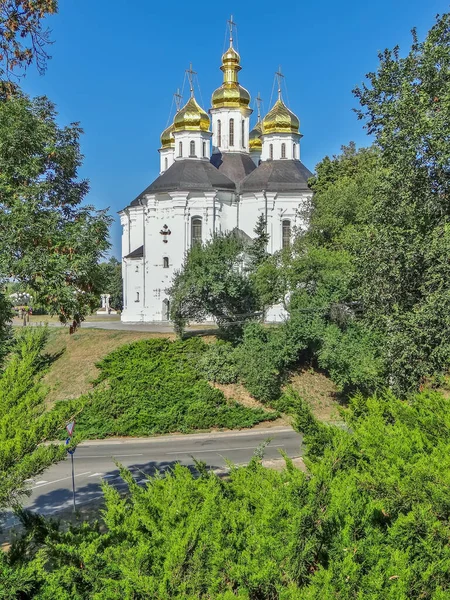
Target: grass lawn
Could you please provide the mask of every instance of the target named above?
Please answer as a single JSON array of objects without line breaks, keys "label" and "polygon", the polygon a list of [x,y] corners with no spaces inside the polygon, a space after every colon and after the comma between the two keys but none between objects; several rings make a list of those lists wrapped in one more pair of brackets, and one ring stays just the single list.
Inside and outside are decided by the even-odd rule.
[{"label": "grass lawn", "polygon": [[175,338],[173,334],[95,329],[79,329],[74,335],[70,335],[67,327],[59,329],[50,328],[46,352],[54,357],[54,361],[43,380],[44,385],[48,386],[49,392],[47,397],[49,404],[53,404],[56,400],[72,399],[76,398],[92,389],[92,382],[100,373],[95,365],[108,354],[120,346],[144,339],[159,337]]}]

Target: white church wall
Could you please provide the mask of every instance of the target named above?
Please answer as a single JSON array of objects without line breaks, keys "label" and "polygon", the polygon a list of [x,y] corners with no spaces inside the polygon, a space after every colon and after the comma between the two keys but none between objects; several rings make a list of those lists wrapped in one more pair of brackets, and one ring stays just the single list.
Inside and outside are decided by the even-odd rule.
[{"label": "white church wall", "polygon": [[159,148],[160,158],[160,174],[164,173],[173,163],[175,159],[174,160],[175,148]]},{"label": "white church wall", "polygon": [[[221,152],[248,152],[249,128],[249,118],[252,111],[250,109],[232,108],[222,108],[218,109],[211,109],[210,111],[212,118],[212,146],[219,148]],[[234,122],[234,131],[233,140],[230,140],[230,121],[232,118]],[[221,131],[219,140],[219,120]]]},{"label": "white church wall", "polygon": [[301,135],[297,134],[265,134],[263,137],[263,145],[261,158],[263,161],[270,160],[295,159],[300,160],[300,145],[299,143]]},{"label": "white church wall", "polygon": [[135,259],[123,259],[123,266],[124,296],[124,309],[122,313],[121,320],[125,322],[139,322],[144,320],[144,284],[143,280],[144,272],[144,261],[142,257]]},{"label": "white church wall", "polygon": [[[174,153],[174,160],[192,158],[209,160],[211,156],[211,132],[195,131],[181,131],[174,133],[175,144]],[[191,153],[191,141],[193,145],[194,154]]]}]

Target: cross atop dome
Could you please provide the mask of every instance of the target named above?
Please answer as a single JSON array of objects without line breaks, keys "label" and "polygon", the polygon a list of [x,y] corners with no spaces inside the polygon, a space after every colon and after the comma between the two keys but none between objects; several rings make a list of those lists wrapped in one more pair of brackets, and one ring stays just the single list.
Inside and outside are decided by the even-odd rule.
[{"label": "cross atop dome", "polygon": [[230,44],[230,48],[234,47],[233,46],[233,27],[236,28],[237,26],[235,22],[233,20],[233,15],[231,15],[229,20],[227,21],[229,28],[230,32],[230,36],[229,40]]},{"label": "cross atop dome", "polygon": [[280,65],[277,72],[275,74],[276,78],[277,76],[278,86],[278,99],[281,100],[282,98],[282,89],[281,91],[282,84],[282,80],[283,80],[285,76],[282,74],[281,69],[281,65]]},{"label": "cross atop dome", "polygon": [[190,65],[189,69],[186,69],[186,74],[187,74],[190,86],[190,97],[193,98],[194,96],[194,76],[198,73],[192,70],[192,63],[190,63]]}]

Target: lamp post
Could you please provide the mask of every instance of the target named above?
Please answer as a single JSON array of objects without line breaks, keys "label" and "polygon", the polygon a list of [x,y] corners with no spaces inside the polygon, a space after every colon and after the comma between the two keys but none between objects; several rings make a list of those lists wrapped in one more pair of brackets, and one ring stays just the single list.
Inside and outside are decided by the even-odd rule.
[{"label": "lamp post", "polygon": [[[70,454],[71,458],[72,483],[73,499],[73,509],[75,513],[76,511],[75,485],[74,464],[74,458],[73,456],[76,448],[70,449],[68,447],[67,452]],[[69,436],[66,440],[66,445],[70,444],[73,434],[75,425],[75,421],[71,421],[66,425],[66,429],[68,432]]]}]

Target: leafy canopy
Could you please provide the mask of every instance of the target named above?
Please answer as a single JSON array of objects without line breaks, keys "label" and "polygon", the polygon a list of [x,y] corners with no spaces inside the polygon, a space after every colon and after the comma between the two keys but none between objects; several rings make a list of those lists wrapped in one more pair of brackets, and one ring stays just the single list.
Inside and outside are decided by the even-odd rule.
[{"label": "leafy canopy", "polygon": [[227,234],[218,233],[213,239],[201,244],[194,244],[187,254],[182,267],[175,275],[169,293],[171,300],[171,317],[179,334],[189,321],[201,322],[212,316],[221,328],[229,331],[235,329],[240,330],[242,323],[254,317],[254,313],[258,310],[257,298],[245,265],[246,244],[233,231]]},{"label": "leafy canopy", "polygon": [[448,201],[450,190],[450,147],[448,136],[450,121],[450,89],[448,83],[450,71],[450,13],[437,18],[424,41],[419,42],[414,29],[411,49],[403,59],[397,47],[380,53],[378,72],[368,73],[368,82],[354,91],[361,104],[358,116],[365,121],[368,132],[374,135],[380,154],[384,175],[377,186],[367,239],[359,257],[360,288],[369,323],[385,332],[387,364],[390,370],[389,379],[399,394],[413,389],[426,378],[447,369],[450,361],[450,264],[447,258],[450,246],[450,205]]},{"label": "leafy canopy", "polygon": [[88,183],[76,177],[82,158],[79,145],[81,130],[78,124],[61,127],[57,124],[55,106],[46,98],[31,99],[16,95],[0,102],[0,280],[15,279],[38,292],[38,300],[63,321],[72,318],[80,318],[97,305],[98,262],[108,247],[108,229],[111,219],[104,211],[95,211],[91,206],[82,204],[88,189]]},{"label": "leafy canopy", "polygon": [[131,494],[124,498],[114,488],[104,484],[106,505],[102,526],[85,524],[63,532],[39,519],[28,520],[28,536],[0,556],[0,584],[24,598],[150,598],[241,598],[252,600],[259,598],[290,599],[381,598],[400,600],[444,600],[450,592],[450,554],[448,549],[450,505],[446,491],[450,483],[450,403],[437,394],[423,394],[403,403],[390,394],[365,399],[359,394],[344,413],[348,429],[329,427],[316,422],[301,399],[293,393],[291,400],[297,411],[297,427],[305,434],[307,474],[297,469],[287,460],[286,469],[280,473],[262,467],[257,453],[248,467],[233,468],[228,479],[220,479],[198,463],[199,479],[178,464],[173,471],[150,479],[145,487],[138,486],[129,473],[123,471]]}]

